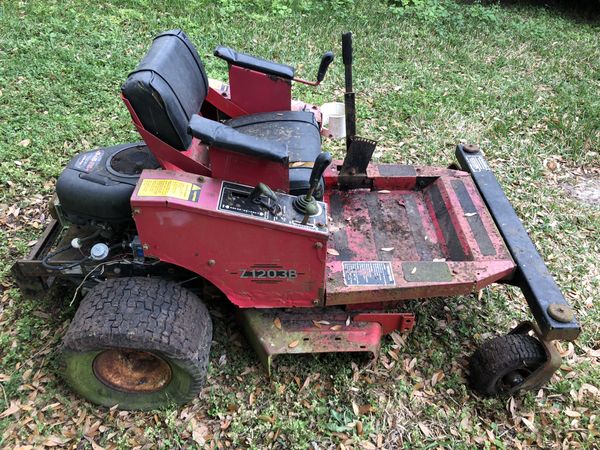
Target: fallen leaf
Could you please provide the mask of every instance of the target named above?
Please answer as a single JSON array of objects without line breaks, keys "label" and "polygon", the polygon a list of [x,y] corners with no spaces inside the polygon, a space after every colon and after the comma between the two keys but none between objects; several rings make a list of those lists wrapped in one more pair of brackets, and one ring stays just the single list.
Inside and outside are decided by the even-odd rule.
[{"label": "fallen leaf", "polygon": [[58,436],[53,435],[48,437],[43,441],[42,445],[49,447],[62,446],[67,443],[69,439],[62,438]]},{"label": "fallen leaf", "polygon": [[270,416],[264,415],[260,415],[262,416],[258,416],[258,419],[264,422],[271,423],[272,425],[275,421],[275,418]]},{"label": "fallen leaf", "polygon": [[297,340],[290,342],[288,345],[289,348],[294,348],[298,346],[299,342],[300,341]]},{"label": "fallen leaf", "polygon": [[192,438],[199,446],[204,446],[206,442],[204,436],[208,434],[209,432],[208,428],[203,424],[199,424],[193,417],[188,424],[191,429],[192,433]]},{"label": "fallen leaf", "polygon": [[477,215],[477,213],[476,212],[473,212],[469,213],[465,213],[464,216],[467,217],[471,217]]},{"label": "fallen leaf", "polygon": [[359,406],[359,414],[361,415],[365,415],[369,413],[373,413],[377,411],[374,407],[368,404],[364,405]]},{"label": "fallen leaf", "polygon": [[335,325],[331,327],[330,330],[335,331],[337,331],[341,329],[343,327],[340,325]]},{"label": "fallen leaf", "polygon": [[416,273],[417,269],[417,267],[415,267],[411,270],[411,274],[412,274]]},{"label": "fallen leaf", "polygon": [[521,417],[521,421],[533,432],[537,432],[537,430],[533,422],[533,421],[530,420],[524,417]]},{"label": "fallen leaf", "polygon": [[429,428],[424,424],[420,422],[419,421],[418,425],[421,431],[425,436],[429,437],[431,436],[431,432]]},{"label": "fallen leaf", "polygon": [[386,252],[390,252],[394,250],[394,247],[384,247],[382,248],[381,249],[381,250]]},{"label": "fallen leaf", "polygon": [[273,321],[275,327],[280,330],[282,329],[282,327],[280,319],[278,317],[274,319],[274,323]]},{"label": "fallen leaf", "polygon": [[358,416],[359,416],[359,408],[355,401],[352,401],[352,409],[355,415]]},{"label": "fallen leaf", "polygon": [[20,147],[21,146],[24,147],[28,147],[30,145],[31,141],[30,139],[25,139],[19,142]]},{"label": "fallen leaf", "polygon": [[580,417],[581,417],[581,413],[578,412],[570,409],[566,409],[565,412],[565,414],[569,417],[575,418]]},{"label": "fallen leaf", "polygon": [[383,194],[388,194],[392,191],[388,190],[381,190],[379,191],[378,192],[378,193]]},{"label": "fallen leaf", "polygon": [[9,407],[4,411],[0,414],[0,419],[2,419],[12,415],[20,411],[20,406],[19,402],[15,400],[11,400],[11,403]]},{"label": "fallen leaf", "polygon": [[339,256],[339,252],[336,250],[332,248],[328,248],[327,251],[328,254],[336,256]]},{"label": "fallen leaf", "polygon": [[435,373],[434,374],[431,381],[431,383],[432,387],[436,385],[437,383],[443,379],[445,375],[443,371],[439,371]]},{"label": "fallen leaf", "polygon": [[84,438],[91,444],[92,448],[92,450],[105,450],[104,447],[103,447],[98,444],[90,437],[84,435]]}]

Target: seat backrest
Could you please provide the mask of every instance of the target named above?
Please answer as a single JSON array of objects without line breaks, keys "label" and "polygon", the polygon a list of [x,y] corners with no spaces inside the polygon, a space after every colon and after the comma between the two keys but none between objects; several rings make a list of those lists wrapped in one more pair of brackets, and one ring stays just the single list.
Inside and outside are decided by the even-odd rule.
[{"label": "seat backrest", "polygon": [[188,123],[193,115],[199,112],[208,90],[208,80],[202,63],[196,49],[182,30],[177,29],[162,33],[155,38],[149,50],[134,71],[130,73],[121,89],[124,96],[129,102],[145,129],[169,145],[179,150],[186,150],[191,142],[191,137],[187,132]]}]

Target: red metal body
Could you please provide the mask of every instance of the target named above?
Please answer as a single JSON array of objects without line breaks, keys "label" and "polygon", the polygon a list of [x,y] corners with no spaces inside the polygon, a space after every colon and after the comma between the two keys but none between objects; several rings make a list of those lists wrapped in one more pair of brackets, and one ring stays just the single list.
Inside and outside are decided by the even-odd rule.
[{"label": "red metal body", "polygon": [[271,75],[261,73],[248,69],[230,65],[229,70],[229,78],[232,102],[251,114],[256,113],[275,111],[283,111],[291,109],[291,81]]},{"label": "red metal body", "polygon": [[[393,190],[374,191],[356,190],[344,192],[329,188],[326,194],[330,217],[327,233],[311,231],[219,210],[218,203],[223,181],[182,172],[144,171],[132,199],[137,227],[148,255],[186,268],[202,276],[220,288],[233,303],[241,307],[303,307],[396,301],[409,299],[467,294],[480,289],[511,274],[515,266],[495,226],[468,175],[454,170],[419,168],[400,166],[373,166],[374,185],[383,182],[388,189],[396,183],[400,188]],[[390,262],[394,283],[387,285],[348,286],[344,279],[344,262]],[[190,200],[161,196],[139,196],[139,187],[145,180],[179,180],[201,191],[199,196]],[[240,270],[261,265],[297,271],[297,278],[258,284],[256,280],[240,278]],[[329,186],[335,181],[334,167],[325,177]],[[416,174],[388,175],[394,171],[412,171]],[[376,180],[382,171],[389,174],[382,180]],[[424,179],[428,183],[423,189],[416,188]]]},{"label": "red metal body", "polygon": [[[223,180],[202,177],[179,171],[144,171],[131,200],[137,228],[146,254],[195,272],[217,286],[231,302],[240,307],[276,308],[281,307],[311,307],[323,303],[327,234],[323,232],[314,232],[219,210],[218,203]],[[144,180],[175,180],[189,185],[191,189],[200,190],[199,196],[184,200],[166,195],[152,196],[140,196],[139,192]],[[263,281],[241,277],[241,270],[259,269],[294,270],[298,273],[294,278],[281,278]]]},{"label": "red metal body", "polygon": [[[395,165],[370,165],[367,174],[372,190],[359,189],[347,191],[338,189],[339,162],[330,166],[324,174],[328,223],[324,229],[306,229],[219,209],[219,199],[225,182],[234,182],[252,187],[261,182],[280,192],[289,191],[288,166],[204,145],[195,139],[186,151],[178,151],[145,130],[128,102],[124,100],[142,137],[166,170],[144,171],[131,200],[136,224],[145,254],[192,271],[215,285],[233,303],[242,308],[313,308],[317,306],[346,306],[357,328],[346,327],[341,331],[345,344],[328,345],[324,335],[306,347],[323,351],[361,351],[360,344],[375,352],[381,335],[397,330],[411,330],[415,319],[413,314],[385,312],[387,308],[407,299],[467,294],[511,275],[516,267],[468,173],[446,169]],[[291,100],[291,81],[231,65],[229,85],[212,82],[202,111],[220,118],[235,117],[252,113],[283,110],[311,110],[320,122],[319,108]],[[390,279],[385,284],[352,284],[347,276],[363,276],[360,271],[374,264],[387,266]],[[289,327],[290,333],[304,332],[308,337],[324,331],[297,324]],[[264,279],[243,276],[248,272],[278,275]],[[325,308],[332,311],[330,319],[339,313],[339,308]],[[350,266],[359,272],[347,275]]]}]

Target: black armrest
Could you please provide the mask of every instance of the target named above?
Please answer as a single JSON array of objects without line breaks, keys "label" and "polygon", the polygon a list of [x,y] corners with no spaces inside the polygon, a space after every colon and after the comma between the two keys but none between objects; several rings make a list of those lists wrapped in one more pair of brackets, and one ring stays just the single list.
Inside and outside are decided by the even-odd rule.
[{"label": "black armrest", "polygon": [[244,53],[240,53],[230,48],[222,46],[218,46],[214,51],[214,55],[228,62],[229,64],[257,71],[263,73],[272,75],[287,79],[291,79],[294,77],[295,69],[294,67],[277,63],[252,56]]},{"label": "black armrest", "polygon": [[282,163],[287,165],[289,160],[287,145],[263,139],[242,133],[226,125],[202,117],[198,115],[193,115],[188,127],[188,133],[209,145],[247,155]]}]

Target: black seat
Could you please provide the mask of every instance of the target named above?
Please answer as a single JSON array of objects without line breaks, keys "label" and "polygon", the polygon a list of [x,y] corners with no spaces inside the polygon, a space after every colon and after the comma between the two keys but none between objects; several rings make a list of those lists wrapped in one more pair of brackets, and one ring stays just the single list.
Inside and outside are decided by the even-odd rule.
[{"label": "black seat", "polygon": [[[309,187],[309,180],[313,162],[321,151],[321,142],[319,128],[314,115],[310,112],[302,111],[284,111],[282,112],[272,112],[248,115],[229,120],[226,124],[242,133],[287,145],[290,169],[289,173],[290,193],[294,195],[305,194]],[[321,197],[320,188],[317,197]]]},{"label": "black seat", "polygon": [[[187,129],[193,116],[199,112],[208,90],[208,81],[203,65],[195,48],[182,30],[171,30],[157,36],[148,52],[134,71],[130,73],[122,88],[123,95],[130,103],[145,129],[178,150],[186,150],[192,141]],[[319,127],[312,113],[303,111],[283,111],[248,115],[229,120],[224,124],[239,132],[259,139],[249,139],[248,145],[252,146],[254,155],[261,157],[261,144],[270,155],[272,145],[262,145],[260,141],[271,141],[283,151],[287,148],[289,165],[290,193],[297,195],[307,193],[312,164],[321,150]],[[214,131],[218,131],[219,136],[233,141],[237,147],[245,145],[236,133],[225,133],[218,127],[211,131],[212,127],[203,122],[204,129],[210,132],[204,137],[197,135],[203,142],[213,145],[208,136]]]}]

